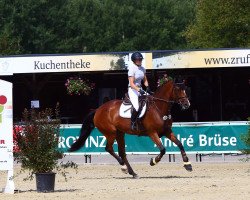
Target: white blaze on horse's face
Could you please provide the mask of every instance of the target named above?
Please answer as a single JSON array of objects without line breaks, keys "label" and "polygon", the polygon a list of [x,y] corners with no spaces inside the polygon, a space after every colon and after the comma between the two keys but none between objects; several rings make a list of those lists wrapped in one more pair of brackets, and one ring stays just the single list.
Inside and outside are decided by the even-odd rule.
[{"label": "white blaze on horse's face", "polygon": [[190,103],[184,88],[184,86],[180,87],[182,86],[178,86],[174,89],[176,90],[175,93],[175,100],[181,107],[181,109],[188,109],[190,107]]},{"label": "white blaze on horse's face", "polygon": [[183,90],[183,93],[185,97],[184,97],[180,99],[180,104],[182,109],[188,109],[190,107],[190,103],[185,90]]}]

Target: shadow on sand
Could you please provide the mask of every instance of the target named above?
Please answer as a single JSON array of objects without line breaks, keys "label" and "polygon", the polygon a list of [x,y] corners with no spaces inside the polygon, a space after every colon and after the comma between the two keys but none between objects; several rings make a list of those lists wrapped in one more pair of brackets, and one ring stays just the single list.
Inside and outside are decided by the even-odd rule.
[{"label": "shadow on sand", "polygon": [[18,193],[28,193],[32,192],[43,193],[57,193],[66,192],[70,192],[81,191],[81,189],[71,189],[59,190],[55,190],[52,192],[37,192],[37,190],[31,190],[33,189],[29,190],[18,190],[18,189],[13,192]]},{"label": "shadow on sand", "polygon": [[[199,178],[209,178],[211,177],[205,176],[153,176],[141,177],[141,175],[139,179],[184,179]],[[133,177],[113,177],[116,179],[133,179]]]}]

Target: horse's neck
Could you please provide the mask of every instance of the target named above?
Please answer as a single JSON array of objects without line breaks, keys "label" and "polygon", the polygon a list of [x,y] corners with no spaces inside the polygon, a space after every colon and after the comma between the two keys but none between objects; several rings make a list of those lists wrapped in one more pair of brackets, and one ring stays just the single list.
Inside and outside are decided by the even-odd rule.
[{"label": "horse's neck", "polygon": [[[156,100],[155,103],[157,107],[161,113],[161,114],[165,115],[166,114],[170,114],[171,106],[169,102],[171,99],[172,91],[173,87],[173,83],[172,85],[170,81],[169,83],[167,83],[162,86],[159,89],[154,95],[154,97],[161,99],[163,99],[162,100]],[[165,101],[161,101],[163,100],[164,100]]]}]

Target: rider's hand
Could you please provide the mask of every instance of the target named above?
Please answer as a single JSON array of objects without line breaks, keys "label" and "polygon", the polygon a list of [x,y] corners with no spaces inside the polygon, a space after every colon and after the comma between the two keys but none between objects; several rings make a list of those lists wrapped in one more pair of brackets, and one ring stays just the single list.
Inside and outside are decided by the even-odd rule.
[{"label": "rider's hand", "polygon": [[148,85],[146,88],[146,92],[151,95],[154,93],[150,90],[149,86]]},{"label": "rider's hand", "polygon": [[141,90],[141,87],[139,91],[140,95],[145,95],[147,93],[142,89]]}]

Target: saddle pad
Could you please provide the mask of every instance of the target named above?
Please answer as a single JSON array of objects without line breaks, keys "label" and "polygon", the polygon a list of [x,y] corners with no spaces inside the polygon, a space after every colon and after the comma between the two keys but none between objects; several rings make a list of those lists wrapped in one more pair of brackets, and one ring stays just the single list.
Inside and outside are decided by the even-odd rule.
[{"label": "saddle pad", "polygon": [[[131,109],[132,105],[125,105],[122,103],[119,110],[119,115],[124,118],[131,118]],[[140,118],[144,116],[146,109],[146,103],[143,107],[139,117]]]}]

